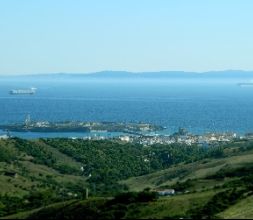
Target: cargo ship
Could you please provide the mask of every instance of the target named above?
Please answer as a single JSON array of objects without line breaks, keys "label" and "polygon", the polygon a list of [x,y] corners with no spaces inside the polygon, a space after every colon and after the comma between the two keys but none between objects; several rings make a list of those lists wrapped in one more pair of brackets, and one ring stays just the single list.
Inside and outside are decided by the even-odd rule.
[{"label": "cargo ship", "polygon": [[253,82],[247,82],[243,83],[238,83],[238,84],[240,87],[253,86]]},{"label": "cargo ship", "polygon": [[32,95],[36,93],[36,88],[33,88],[33,87],[29,89],[16,89],[9,91],[9,94],[14,95]]},{"label": "cargo ship", "polygon": [[247,82],[241,82],[237,83],[238,86],[243,87],[253,86],[253,79],[249,80],[245,81]]}]

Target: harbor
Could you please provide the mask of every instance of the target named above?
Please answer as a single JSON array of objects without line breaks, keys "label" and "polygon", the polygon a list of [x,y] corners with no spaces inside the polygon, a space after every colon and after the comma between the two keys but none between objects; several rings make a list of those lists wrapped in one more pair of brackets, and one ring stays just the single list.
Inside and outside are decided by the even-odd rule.
[{"label": "harbor", "polygon": [[19,123],[9,124],[0,125],[0,129],[3,132],[7,132],[10,136],[14,134],[20,136],[17,134],[21,133],[24,134],[29,133],[29,134],[33,133],[40,134],[46,133],[53,134],[69,134],[77,133],[77,134],[89,136],[94,134],[95,136],[99,136],[107,134],[107,136],[112,136],[124,134],[135,135],[142,135],[146,133],[153,132],[157,132],[165,129],[164,127],[147,123],[141,123],[143,122],[135,123],[111,122],[95,122],[73,121],[54,122],[44,121],[32,121],[30,115],[28,115],[23,123]]},{"label": "harbor", "polygon": [[208,132],[201,134],[195,134],[190,132],[185,128],[178,128],[178,131],[172,133],[165,127],[158,125],[150,124],[141,122],[137,123],[107,122],[81,122],[71,121],[59,122],[37,121],[32,121],[29,115],[28,115],[23,123],[0,125],[0,139],[6,139],[16,137],[28,139],[49,138],[65,138],[72,139],[95,140],[110,140],[120,142],[125,142],[147,146],[156,145],[182,144],[191,146],[194,145],[206,146],[224,143],[229,143],[238,140],[249,140],[253,139],[253,133],[239,134],[235,132]]}]

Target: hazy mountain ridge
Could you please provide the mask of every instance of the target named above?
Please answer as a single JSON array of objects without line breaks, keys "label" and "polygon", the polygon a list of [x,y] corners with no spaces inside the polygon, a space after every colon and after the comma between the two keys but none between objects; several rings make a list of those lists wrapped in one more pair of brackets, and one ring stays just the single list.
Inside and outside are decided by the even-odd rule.
[{"label": "hazy mountain ridge", "polygon": [[117,71],[104,71],[89,73],[51,73],[43,74],[43,73],[27,75],[28,74],[21,75],[1,76],[5,78],[11,77],[12,78],[16,77],[21,78],[124,78],[122,79],[129,78],[184,78],[226,78],[253,78],[253,71],[233,70],[225,70],[223,71],[219,71],[197,72],[175,71],[169,71],[147,72],[139,72]]}]

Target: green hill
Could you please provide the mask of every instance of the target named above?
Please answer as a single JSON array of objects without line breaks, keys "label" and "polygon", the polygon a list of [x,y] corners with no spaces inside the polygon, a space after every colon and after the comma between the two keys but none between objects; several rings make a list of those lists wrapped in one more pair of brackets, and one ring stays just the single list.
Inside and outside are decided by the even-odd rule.
[{"label": "green hill", "polygon": [[[113,141],[96,141],[61,139],[49,139],[25,140],[14,138],[0,141],[0,216],[12,218],[37,218],[42,217],[59,219],[63,217],[76,218],[80,216],[103,218],[186,218],[216,218],[253,217],[250,205],[252,201],[253,159],[253,142],[244,140],[224,145],[217,145],[206,148],[198,146],[172,145],[156,145],[148,147]],[[175,189],[176,193],[174,196],[153,198],[155,190],[162,190],[165,189]],[[89,188],[90,199],[84,201],[85,193],[85,188]]]},{"label": "green hill", "polygon": [[204,188],[212,188],[213,186],[222,185],[233,180],[236,176],[226,175],[222,178],[219,178],[218,174],[231,172],[235,170],[240,170],[240,168],[250,169],[247,172],[253,171],[253,152],[250,151],[238,153],[241,154],[236,156],[233,155],[228,157],[217,159],[206,159],[192,163],[188,164],[179,164],[164,170],[156,172],[150,174],[137,177],[134,177],[120,182],[123,184],[126,184],[130,190],[139,191],[144,189],[148,187],[153,188],[176,187],[176,184],[181,183],[188,182],[189,184],[188,190],[196,190]]},{"label": "green hill", "polygon": [[222,218],[231,219],[252,219],[253,215],[253,196],[249,196],[248,198],[244,199],[236,204],[227,209],[223,212],[218,215],[218,217]]},{"label": "green hill", "polygon": [[[247,204],[248,201],[252,201],[251,197],[244,199],[241,196],[241,191],[217,190],[198,192],[155,199],[153,198],[147,198],[143,196],[138,199],[132,194],[121,196],[122,194],[114,198],[96,198],[80,201],[71,201],[48,206],[41,209],[37,209],[32,211],[20,213],[5,217],[11,219],[63,219],[117,219],[156,219],[203,218],[228,218],[235,217],[244,218],[242,217],[252,218],[252,212],[251,203]],[[123,200],[118,198],[120,197],[125,199]]]}]

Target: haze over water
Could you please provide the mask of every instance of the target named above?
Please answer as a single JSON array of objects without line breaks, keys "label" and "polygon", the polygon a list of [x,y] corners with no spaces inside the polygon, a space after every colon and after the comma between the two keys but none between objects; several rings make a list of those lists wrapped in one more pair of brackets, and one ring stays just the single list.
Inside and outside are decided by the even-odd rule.
[{"label": "haze over water", "polygon": [[[193,80],[189,79],[185,80],[168,79],[164,80],[144,79],[140,80],[136,79],[125,79],[121,80],[117,79],[103,80],[82,79],[40,80],[15,80],[6,78],[0,80],[0,120],[1,124],[17,123],[23,122],[29,113],[32,120],[59,121],[73,120],[74,121],[91,121],[140,122],[152,123],[168,127],[166,131],[169,134],[175,131],[180,127],[186,128],[191,132],[195,133],[216,132],[232,131],[243,134],[247,132],[253,132],[253,87],[239,87],[236,80],[223,81],[209,80]],[[36,87],[38,92],[34,95],[25,95],[15,96],[8,93],[11,89],[29,88]]]}]

